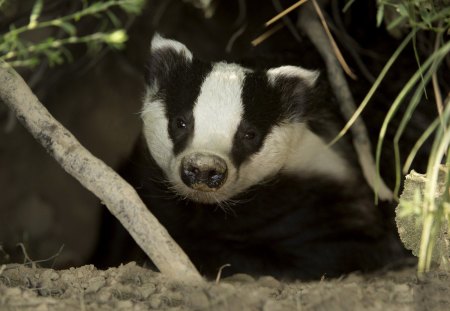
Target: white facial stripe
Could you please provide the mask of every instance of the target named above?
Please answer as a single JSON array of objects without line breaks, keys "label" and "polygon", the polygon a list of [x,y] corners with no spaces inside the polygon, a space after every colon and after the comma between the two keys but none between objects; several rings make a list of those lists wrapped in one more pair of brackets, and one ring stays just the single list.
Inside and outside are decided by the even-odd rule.
[{"label": "white facial stripe", "polygon": [[152,156],[160,167],[166,172],[170,170],[170,164],[173,157],[173,144],[169,136],[168,129],[168,121],[165,112],[164,103],[157,101],[149,102],[147,97],[141,115],[143,122],[143,128],[144,136],[149,147]]},{"label": "white facial stripe", "polygon": [[186,48],[186,46],[179,42],[174,40],[166,39],[160,36],[159,34],[155,33],[155,34],[151,42],[151,50],[152,52],[159,49],[167,48],[175,50],[175,51],[181,55],[183,55],[190,61],[192,61],[193,57],[192,53]]},{"label": "white facial stripe", "polygon": [[233,144],[233,139],[243,114],[243,106],[241,97],[243,82],[245,75],[245,69],[237,65],[221,63],[216,63],[211,72],[206,78],[201,88],[199,96],[193,110],[194,120],[195,120],[194,137],[190,149],[197,150],[213,151],[225,155],[229,153]]},{"label": "white facial stripe", "polygon": [[270,83],[274,83],[275,79],[280,76],[299,78],[306,82],[309,86],[313,86],[319,76],[319,71],[314,71],[308,70],[304,68],[295,66],[280,66],[282,67],[273,68],[268,70],[267,73]]}]

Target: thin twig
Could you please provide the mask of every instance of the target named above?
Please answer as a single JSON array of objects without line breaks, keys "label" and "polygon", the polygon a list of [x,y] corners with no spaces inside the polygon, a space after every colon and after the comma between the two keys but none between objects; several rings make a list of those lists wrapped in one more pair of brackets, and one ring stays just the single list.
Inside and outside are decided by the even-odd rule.
[{"label": "thin twig", "polygon": [[320,19],[323,27],[332,47],[335,55],[340,64],[345,72],[353,79],[356,80],[357,76],[352,72],[350,68],[346,62],[329,29],[326,21],[321,9],[316,0],[312,0],[312,2],[316,11],[316,12]]},{"label": "thin twig", "polygon": [[[302,42],[302,40],[297,28],[296,29],[295,25],[289,17],[285,15],[282,19],[283,22],[288,29],[296,40],[298,42]],[[277,12],[281,13],[284,9],[280,1],[281,0],[272,0],[273,5]]]},{"label": "thin twig", "polygon": [[215,279],[216,284],[220,284],[219,283],[221,279],[221,275],[224,268],[229,267],[232,265],[230,264],[225,264],[223,265],[219,268],[218,273],[216,277],[216,281]]},{"label": "thin twig", "polygon": [[95,157],[79,143],[73,135],[57,121],[39,101],[16,71],[5,64],[0,64],[0,101],[4,102],[16,115],[19,120],[42,145],[51,156],[70,174],[77,179],[80,183],[97,196],[118,219],[138,244],[151,259],[161,272],[171,278],[190,283],[197,283],[202,282],[202,278],[188,258],[167,232],[145,206],[134,189],[115,172],[103,162]]},{"label": "thin twig", "polygon": [[256,46],[258,45],[267,39],[271,36],[278,31],[283,28],[283,24],[277,24],[272,28],[267,31],[250,42],[254,46]]},{"label": "thin twig", "polygon": [[266,28],[268,26],[269,26],[277,21],[283,17],[299,7],[308,1],[309,0],[299,0],[299,1],[288,8],[281,12],[271,19],[265,23]]},{"label": "thin twig", "polygon": [[18,243],[17,246],[19,246],[21,249],[23,253],[24,257],[24,265],[28,263],[31,263],[31,267],[34,269],[36,269],[36,265],[35,261],[32,260],[29,256],[26,249],[25,245],[22,243]]}]

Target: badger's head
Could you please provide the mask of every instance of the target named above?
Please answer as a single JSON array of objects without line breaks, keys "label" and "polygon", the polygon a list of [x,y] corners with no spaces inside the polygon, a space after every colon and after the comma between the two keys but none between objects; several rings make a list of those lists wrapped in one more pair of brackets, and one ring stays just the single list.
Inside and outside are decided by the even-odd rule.
[{"label": "badger's head", "polygon": [[234,64],[201,62],[182,44],[156,35],[151,43],[151,52],[146,75],[147,91],[142,112],[145,138],[152,156],[178,194],[189,199],[204,203],[215,203],[224,201],[276,174],[281,170],[294,171],[301,169],[314,169],[314,158],[327,157],[326,150],[308,150],[308,146],[303,146],[303,151],[297,154],[302,143],[324,146],[320,139],[309,131],[304,123],[311,91],[318,76],[316,72],[293,66],[285,66],[263,71],[253,71]]}]

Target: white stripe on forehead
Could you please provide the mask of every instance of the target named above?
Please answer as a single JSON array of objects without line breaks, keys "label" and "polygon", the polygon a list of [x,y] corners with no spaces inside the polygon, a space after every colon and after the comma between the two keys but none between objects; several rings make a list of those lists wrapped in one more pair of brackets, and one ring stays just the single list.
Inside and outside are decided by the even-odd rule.
[{"label": "white stripe on forehead", "polygon": [[246,69],[235,64],[217,63],[205,80],[201,88],[199,96],[195,104],[193,112],[195,122],[194,137],[192,143],[192,148],[226,153],[230,151],[233,143],[233,139],[243,114],[243,106],[241,96]]}]

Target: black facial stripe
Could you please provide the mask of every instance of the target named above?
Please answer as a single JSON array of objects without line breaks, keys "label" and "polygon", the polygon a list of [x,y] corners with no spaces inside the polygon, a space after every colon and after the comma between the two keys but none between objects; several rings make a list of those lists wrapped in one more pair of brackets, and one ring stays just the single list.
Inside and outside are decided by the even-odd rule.
[{"label": "black facial stripe", "polygon": [[[256,71],[258,72],[251,72],[246,74],[243,84],[242,95],[242,100],[244,109],[243,118],[238,128],[238,130],[234,138],[231,156],[234,164],[238,167],[253,154],[259,151],[263,144],[266,137],[271,130],[273,126],[277,124],[281,119],[283,114],[283,109],[281,101],[281,93],[269,83],[267,76],[264,72]],[[257,135],[251,140],[245,139],[245,132],[251,131]]]},{"label": "black facial stripe", "polygon": [[[184,56],[169,48],[164,48],[153,52],[151,58],[147,78],[147,82],[151,85],[155,79],[158,86],[158,91],[155,98],[165,102],[166,116],[169,122],[168,129],[169,135],[174,145],[173,154],[178,154],[184,150],[193,136],[194,128],[194,124],[193,109],[195,102],[199,95],[202,83],[212,68],[211,63],[205,63],[195,59],[191,62]],[[181,129],[177,125],[177,118],[181,118],[186,123],[186,127]]]}]

